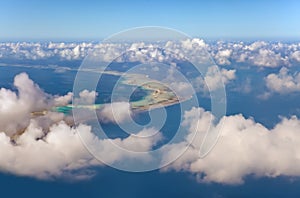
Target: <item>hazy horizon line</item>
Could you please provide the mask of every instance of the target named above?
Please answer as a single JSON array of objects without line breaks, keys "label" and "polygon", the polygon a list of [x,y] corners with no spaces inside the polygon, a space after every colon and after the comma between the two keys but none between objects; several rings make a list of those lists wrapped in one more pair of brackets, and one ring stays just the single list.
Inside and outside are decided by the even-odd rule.
[{"label": "hazy horizon line", "polygon": [[[191,36],[191,38],[198,38],[203,39],[203,40],[208,42],[219,41],[243,41],[248,42],[261,40],[266,41],[282,41],[287,42],[294,41],[292,42],[299,41],[300,41],[300,37],[264,37],[266,36],[254,37],[251,36],[247,37],[230,37],[224,36],[219,37],[211,36],[213,37],[199,36]],[[95,38],[97,37],[83,38],[79,37],[73,38],[29,38],[23,37],[25,38],[0,38],[0,42],[51,42],[100,42],[106,39],[108,37],[101,37]]]}]

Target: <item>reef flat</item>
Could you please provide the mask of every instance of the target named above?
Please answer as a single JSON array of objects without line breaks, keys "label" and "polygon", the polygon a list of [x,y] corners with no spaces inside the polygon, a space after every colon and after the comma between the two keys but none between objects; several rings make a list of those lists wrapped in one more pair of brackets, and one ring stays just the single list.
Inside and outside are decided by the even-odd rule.
[{"label": "reef flat", "polygon": [[[143,111],[155,108],[159,108],[176,104],[189,98],[178,98],[174,92],[166,85],[154,79],[149,78],[149,76],[143,74],[127,73],[123,73],[115,71],[105,71],[101,73],[113,75],[121,76],[120,81],[122,84],[140,88],[144,90],[148,94],[137,101],[131,101],[130,104],[132,110],[137,111]],[[53,111],[60,112],[67,114],[71,112],[73,108],[83,108],[96,110],[100,108],[107,103],[102,104],[82,105],[75,105],[71,104],[64,106],[58,106],[52,109]]]}]

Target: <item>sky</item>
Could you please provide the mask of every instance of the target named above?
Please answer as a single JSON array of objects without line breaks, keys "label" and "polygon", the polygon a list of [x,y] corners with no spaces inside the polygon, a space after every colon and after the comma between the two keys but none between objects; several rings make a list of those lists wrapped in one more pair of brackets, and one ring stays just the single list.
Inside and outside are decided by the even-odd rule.
[{"label": "sky", "polygon": [[77,40],[102,39],[125,29],[142,26],[163,26],[176,29],[186,33],[191,36],[205,38],[215,38],[219,39],[226,38],[262,38],[266,39],[279,38],[298,38],[300,31],[299,21],[300,15],[299,9],[300,2],[295,0],[278,0],[274,1],[266,0],[240,1],[236,0],[220,1],[222,0],[202,1],[187,0],[185,1],[155,1],[120,1],[116,0],[108,1],[61,1],[57,0],[49,1],[27,0],[29,1],[15,0],[4,0],[0,2],[0,40]]}]

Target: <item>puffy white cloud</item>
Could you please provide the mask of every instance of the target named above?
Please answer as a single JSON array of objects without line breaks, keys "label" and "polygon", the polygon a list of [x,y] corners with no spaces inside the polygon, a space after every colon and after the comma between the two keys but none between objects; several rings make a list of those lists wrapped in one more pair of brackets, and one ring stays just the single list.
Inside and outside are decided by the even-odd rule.
[{"label": "puffy white cloud", "polygon": [[291,58],[299,62],[300,62],[300,51],[296,51],[291,54]]},{"label": "puffy white cloud", "polygon": [[228,49],[223,49],[225,50],[221,50],[217,52],[217,53],[214,57],[217,64],[222,65],[228,65],[232,63],[227,59],[229,59],[232,53],[232,50]]},{"label": "puffy white cloud", "polygon": [[[11,90],[2,88],[0,91],[0,160],[0,171],[6,172],[19,175],[28,176],[44,179],[48,179],[60,177],[70,177],[73,179],[88,179],[96,173],[90,167],[103,165],[91,155],[85,147],[81,138],[85,140],[85,144],[97,149],[97,153],[102,153],[106,162],[114,163],[125,158],[136,158],[135,154],[128,154],[124,155],[123,150],[118,150],[114,149],[113,145],[118,145],[125,149],[141,152],[145,152],[151,149],[157,142],[161,140],[162,136],[157,130],[150,128],[146,128],[134,135],[130,135],[126,138],[106,139],[100,139],[91,131],[91,127],[80,123],[72,128],[73,119],[61,113],[48,111],[54,106],[66,104],[71,98],[73,94],[69,93],[65,96],[51,96],[45,93],[29,78],[27,74],[23,73],[16,76],[14,84],[18,90],[18,94]],[[97,95],[93,92],[84,91],[80,93],[81,98],[90,101]],[[119,120],[124,119],[124,115],[119,111],[125,106],[121,104],[116,104],[117,116]],[[112,112],[103,112],[104,116],[109,117]],[[150,134],[152,138],[139,138]],[[129,107],[125,105],[126,109]]]},{"label": "puffy white cloud", "polygon": [[89,49],[93,48],[95,44],[89,43],[51,43],[53,42],[47,43],[35,43],[20,42],[16,43],[0,43],[0,50],[3,54],[3,58],[21,59],[35,60],[46,59],[55,57],[60,59],[69,60],[74,60],[83,59],[87,54]]},{"label": "puffy white cloud", "polygon": [[262,48],[263,47],[267,46],[268,44],[266,42],[262,41],[256,41],[251,44],[247,46],[245,46],[245,49],[249,49],[250,51],[254,51]]},{"label": "puffy white cloud", "polygon": [[[130,135],[126,138],[106,139],[99,139],[91,130],[91,126],[82,124],[72,127],[68,125],[66,115],[54,112],[47,112],[40,115],[31,115],[32,111],[50,108],[56,104],[65,104],[71,97],[71,93],[64,97],[52,96],[46,94],[24,74],[15,77],[15,85],[18,90],[18,94],[10,90],[1,88],[0,93],[0,100],[4,105],[0,106],[0,127],[0,170],[9,173],[46,179],[60,177],[70,177],[80,179],[86,179],[96,174],[90,167],[104,165],[93,158],[81,142],[82,137],[87,145],[93,146],[105,158],[105,162],[112,163],[137,157],[134,152],[125,154],[122,150],[117,150],[112,147],[112,143],[131,151],[148,151],[162,139],[162,134],[153,128],[146,128],[134,135]],[[189,133],[181,142],[165,145],[162,150],[163,162],[174,158],[178,152],[183,149],[191,142],[191,145],[186,152],[170,165],[164,168],[164,170],[174,169],[178,171],[184,171],[191,172],[201,182],[217,182],[229,184],[238,184],[243,182],[246,176],[251,175],[260,177],[295,176],[300,176],[300,135],[299,131],[300,121],[296,116],[284,118],[273,128],[269,129],[251,119],[247,119],[241,115],[224,116],[220,122],[213,124],[214,117],[211,113],[200,108],[194,108],[184,113],[183,127],[187,127]],[[199,157],[200,146],[208,129],[214,131],[221,130],[220,138],[215,146],[204,159]],[[128,103],[115,103],[118,116],[112,117],[111,105],[104,107],[102,114],[112,121],[119,120],[129,117]],[[222,75],[229,79],[234,78],[234,71],[221,71]],[[23,129],[19,134],[15,134],[16,126],[23,125]],[[287,70],[283,68],[279,78],[286,78]],[[11,123],[14,127],[6,126]],[[82,96],[89,96],[88,92]],[[20,109],[14,110],[16,105]]]},{"label": "puffy white cloud", "polygon": [[[213,43],[208,46],[208,49],[218,64],[222,65],[223,64],[229,64],[229,59],[231,63],[237,62],[238,63],[244,63],[255,66],[264,67],[270,67],[291,66],[293,61],[291,59],[295,58],[297,54],[293,56],[291,55],[300,49],[299,43],[287,43],[275,42],[257,41],[252,43],[238,42],[219,42]],[[229,57],[226,58],[227,52],[232,52]],[[224,55],[223,52],[226,52]]]},{"label": "puffy white cloud", "polygon": [[236,70],[231,70],[221,69],[222,79],[223,83],[226,84],[231,80],[235,79],[236,77],[235,72],[236,74]]},{"label": "puffy white cloud", "polygon": [[223,87],[227,84],[229,83],[236,78],[235,72],[237,71],[235,69],[231,70],[223,69],[225,68],[220,69],[219,67],[215,66],[210,66],[207,71],[204,77],[198,77],[192,81],[193,88],[198,92],[202,92],[213,91],[217,90]]},{"label": "puffy white cloud", "polygon": [[209,67],[207,72],[204,78],[205,82],[210,90],[216,90],[220,88],[224,85],[228,83],[229,81],[234,80],[236,76],[235,75],[236,70],[230,70],[222,69],[219,71],[218,72],[218,68],[214,66],[210,67]]},{"label": "puffy white cloud", "polygon": [[181,142],[177,144],[169,145],[165,153],[165,158],[172,156],[177,150],[191,142],[191,137],[197,132],[196,138],[192,142],[192,146],[178,159],[163,170],[174,169],[178,171],[187,171],[193,173],[200,182],[214,182],[230,184],[238,184],[243,183],[245,177],[251,175],[259,177],[276,177],[281,175],[288,176],[300,176],[300,162],[299,158],[300,154],[300,132],[299,134],[300,121],[297,117],[285,118],[272,129],[268,129],[264,126],[256,122],[252,119],[247,119],[240,115],[229,116],[225,117],[218,124],[211,126],[214,129],[221,129],[221,134],[217,143],[208,155],[203,158],[199,158],[199,151],[203,138],[213,116],[209,113],[200,108],[186,112],[185,119],[186,124],[190,125],[190,133],[185,142]]},{"label": "puffy white cloud", "polygon": [[79,97],[77,101],[75,101],[75,104],[80,104],[87,105],[94,104],[97,96],[98,94],[97,92],[93,91],[84,90],[79,93]]},{"label": "puffy white cloud", "polygon": [[[61,176],[65,173],[68,174],[70,171],[79,169],[95,163],[93,158],[84,147],[75,129],[70,127],[63,122],[51,126],[50,131],[46,134],[41,127],[37,126],[35,122],[31,121],[30,125],[26,129],[22,135],[15,140],[15,143],[12,143],[10,137],[6,136],[5,133],[0,133],[0,149],[1,147],[0,168],[3,171],[19,175],[30,176],[46,179]],[[90,133],[90,128],[86,126],[79,126],[76,130],[82,130],[86,133]],[[82,173],[78,172],[80,177],[84,176],[84,178],[92,175],[86,174],[82,175]]]},{"label": "puffy white cloud", "polygon": [[28,125],[31,113],[36,111],[40,111],[47,110],[51,105],[48,99],[48,97],[33,81],[29,79],[28,74],[22,73],[15,77],[14,84],[18,91],[18,94],[8,89],[2,88],[0,90],[0,131],[6,131],[10,135],[23,130]]},{"label": "puffy white cloud", "polygon": [[196,38],[179,41],[169,41],[150,44],[142,42],[130,43],[111,43],[107,42],[99,43],[89,43],[85,42],[79,43],[29,43],[25,42],[13,43],[0,43],[0,49],[1,55],[0,60],[43,60],[51,60],[55,59],[62,60],[81,60],[89,54],[94,54],[100,60],[107,62],[115,61],[120,62],[134,62],[139,61],[143,63],[148,62],[173,62],[177,60],[184,60],[184,58],[189,57],[189,61],[201,63],[207,61],[206,52],[206,48],[219,65],[228,65],[235,62],[248,64],[261,67],[269,67],[290,66],[295,61],[299,61],[300,43],[294,43],[271,42],[261,41],[256,41],[251,43],[241,42],[235,42],[231,41],[225,42],[220,41],[207,44],[202,39]]},{"label": "puffy white cloud", "polygon": [[204,41],[204,40],[198,38],[194,38],[192,39],[188,39],[181,41],[181,47],[183,47],[183,48],[188,50],[192,50],[196,48],[196,49],[198,48],[202,48],[206,47],[206,45]]},{"label": "puffy white cloud", "polygon": [[131,118],[132,113],[130,105],[130,103],[126,102],[113,102],[115,103],[106,104],[100,109],[98,113],[98,117],[101,121],[106,123],[110,122],[119,123],[123,122]]},{"label": "puffy white cloud", "polygon": [[56,96],[54,99],[54,105],[57,106],[63,106],[69,104],[71,102],[73,95],[73,93],[72,92],[68,92],[67,95],[63,96]]},{"label": "puffy white cloud", "polygon": [[270,91],[271,89],[271,91],[283,94],[300,91],[300,73],[298,72],[291,74],[289,74],[289,70],[287,68],[283,67],[284,68],[281,68],[278,74],[273,74],[275,73],[270,74],[265,78],[266,84],[266,85]]},{"label": "puffy white cloud", "polygon": [[[44,179],[49,179],[59,177],[70,177],[73,179],[88,179],[96,173],[89,168],[96,166],[103,165],[92,156],[85,147],[81,138],[84,138],[85,144],[97,149],[97,153],[102,153],[106,162],[112,163],[132,157],[136,157],[134,153],[124,156],[123,149],[140,152],[145,152],[151,149],[162,137],[160,133],[150,138],[137,138],[150,133],[154,133],[152,129],[144,129],[135,135],[131,135],[123,139],[98,139],[91,131],[91,127],[86,125],[80,125],[76,128],[72,128],[64,122],[59,122],[52,125],[46,134],[44,129],[36,124],[36,120],[31,120],[30,124],[22,134],[12,142],[11,138],[4,133],[0,133],[0,170],[18,175],[29,176]],[[113,145],[117,145],[123,148],[119,150],[114,149]]]},{"label": "puffy white cloud", "polygon": [[253,64],[254,65],[258,66],[273,67],[277,67],[282,64],[284,60],[279,53],[275,53],[275,52],[269,49],[259,49],[258,53],[253,55],[249,57],[249,59]]},{"label": "puffy white cloud", "polygon": [[[17,89],[18,94],[8,89],[1,88],[0,93],[0,150],[1,155],[0,160],[0,170],[20,175],[24,175],[45,178],[59,176],[64,171],[68,172],[69,166],[81,167],[81,164],[87,164],[90,162],[84,162],[85,158],[88,154],[76,134],[74,129],[68,126],[64,121],[69,121],[63,114],[47,111],[54,105],[64,104],[71,99],[71,92],[66,96],[61,97],[57,96],[53,97],[43,92],[24,72],[15,77],[14,84]],[[79,129],[88,131],[88,127],[80,126]],[[84,175],[78,174],[77,176],[83,177]],[[90,156],[88,161],[93,160]]]}]

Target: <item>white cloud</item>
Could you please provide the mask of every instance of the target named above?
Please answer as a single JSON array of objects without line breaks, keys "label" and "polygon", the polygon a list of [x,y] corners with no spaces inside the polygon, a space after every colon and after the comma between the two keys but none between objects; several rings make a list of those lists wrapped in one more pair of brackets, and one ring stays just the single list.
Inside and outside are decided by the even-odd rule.
[{"label": "white cloud", "polygon": [[[152,132],[153,129],[145,129],[133,136],[122,139],[98,139],[91,131],[91,126],[81,125],[75,128],[70,127],[64,122],[59,122],[52,125],[46,134],[43,128],[38,125],[35,120],[32,120],[22,135],[15,139],[15,143],[12,143],[11,138],[4,133],[0,133],[0,170],[18,175],[29,176],[44,179],[49,179],[59,177],[70,177],[73,179],[86,179],[94,175],[94,171],[88,169],[94,166],[104,165],[93,157],[85,147],[81,139],[84,138],[85,144],[98,149],[97,153],[102,153],[106,162],[111,163],[135,156],[133,152],[132,155],[124,155],[123,150],[127,149],[132,151],[145,152],[152,148],[162,137],[160,133],[150,138],[138,138],[138,137]],[[112,145],[119,145],[122,149],[116,150]]]},{"label": "white cloud", "polygon": [[[228,116],[223,118],[223,127],[219,124],[211,126],[214,128],[222,128],[220,137],[217,143],[211,152],[205,158],[199,158],[199,149],[205,132],[210,123],[211,117],[210,113],[200,108],[186,112],[185,120],[190,126],[190,133],[185,142],[181,142],[177,144],[170,145],[165,154],[166,159],[189,142],[189,137],[198,132],[196,137],[188,151],[172,164],[163,170],[173,169],[191,172],[195,175],[199,182],[214,182],[230,184],[238,184],[243,183],[245,177],[251,175],[262,177],[276,177],[281,175],[288,176],[300,176],[300,162],[299,158],[300,154],[300,132],[299,134],[300,121],[297,117],[285,118],[272,129],[268,129],[264,126],[256,122],[252,119],[247,119],[240,115]],[[202,127],[197,129],[197,125]]]},{"label": "white cloud", "polygon": [[279,93],[284,94],[300,91],[300,73],[298,72],[291,74],[289,74],[289,70],[287,68],[283,67],[284,68],[281,68],[278,74],[273,74],[275,73],[270,74],[265,78],[266,84],[269,90]]},{"label": "white cloud", "polygon": [[[93,164],[93,158],[84,147],[75,129],[71,128],[63,122],[53,125],[47,134],[44,133],[43,128],[37,126],[35,122],[31,121],[30,125],[26,129],[24,133],[17,139],[15,144],[12,143],[9,137],[4,134],[6,133],[0,133],[0,150],[1,154],[0,161],[0,166],[2,171],[8,172],[19,175],[31,176],[39,178],[48,179],[54,177],[62,176],[66,171],[66,175],[70,171],[82,168]],[[86,126],[81,126],[76,130],[84,130],[85,133],[89,133],[90,128]]]},{"label": "white cloud", "polygon": [[63,106],[69,104],[71,102],[73,95],[73,93],[72,92],[68,92],[67,95],[63,96],[56,96],[54,99],[55,102],[54,103],[55,106]]},{"label": "white cloud", "polygon": [[99,111],[98,113],[98,117],[101,121],[106,123],[110,122],[119,123],[123,122],[131,118],[132,113],[130,105],[130,103],[126,102],[116,102],[109,104],[105,104]]},{"label": "white cloud", "polygon": [[236,77],[235,72],[236,74],[236,70],[231,70],[221,69],[222,80],[224,84],[227,84],[230,80],[234,80]]},{"label": "white cloud", "polygon": [[[300,46],[298,43],[287,43],[275,42],[257,41],[252,43],[236,42],[220,42],[209,44],[208,48],[212,55],[215,59],[217,63],[221,65],[225,64],[229,64],[229,59],[231,63],[245,63],[253,66],[264,67],[272,67],[289,66],[293,63],[292,59],[297,57],[296,53],[293,57],[292,54],[299,50]],[[229,57],[226,56],[229,53],[222,54],[223,52],[231,52]],[[223,54],[226,57],[220,55]]]},{"label": "white cloud", "polygon": [[284,60],[279,53],[275,53],[275,52],[269,49],[259,49],[258,53],[253,55],[249,57],[249,59],[253,64],[254,65],[258,66],[273,67],[277,67],[282,64]]},{"label": "white cloud", "polygon": [[[105,157],[106,162],[114,163],[125,158],[136,157],[134,153],[124,155],[123,149],[117,150],[111,146],[115,144],[127,149],[140,152],[146,152],[163,137],[157,130],[150,128],[146,128],[134,135],[130,135],[126,138],[106,139],[100,139],[91,132],[91,127],[86,125],[80,124],[75,127],[71,127],[72,119],[61,113],[47,111],[55,105],[59,105],[66,104],[72,96],[72,92],[63,97],[51,96],[43,92],[33,81],[29,79],[27,74],[23,73],[16,76],[14,84],[18,90],[18,94],[11,90],[2,88],[0,94],[0,171],[6,172],[18,175],[29,176],[44,179],[49,179],[59,177],[70,177],[73,179],[88,179],[96,173],[89,168],[98,165],[102,165],[87,150],[82,142],[81,138],[84,138],[86,144],[95,148]],[[89,101],[97,95],[93,92],[84,91],[79,95],[83,98]],[[116,104],[117,117],[120,121],[125,118],[119,111],[125,106],[121,104]],[[143,136],[152,134],[151,138],[139,138],[139,136]],[[46,110],[43,112],[37,112],[37,111]],[[106,118],[110,114],[105,114]]]},{"label": "white cloud", "polygon": [[300,62],[300,51],[296,51],[291,54],[291,58],[299,62]]},{"label": "white cloud", "polygon": [[[114,60],[118,62],[130,61],[132,62],[139,61],[143,63],[148,62],[170,62],[183,59],[189,56],[189,61],[199,63],[207,61],[207,57],[206,48],[219,65],[228,65],[235,62],[248,64],[261,67],[270,67],[289,66],[295,61],[299,61],[300,43],[289,43],[258,41],[250,43],[229,41],[227,42],[218,42],[206,44],[202,39],[196,38],[179,41],[171,41],[149,44],[143,42],[129,43],[88,43],[84,42],[80,43],[29,43],[25,42],[15,43],[0,43],[0,61],[3,60],[51,60],[55,59],[62,60],[83,60],[92,50],[97,59],[106,62],[110,62]],[[123,53],[127,50],[127,53]]]},{"label": "white cloud", "polygon": [[[82,144],[79,133],[84,140],[86,144],[93,146],[104,157],[106,162],[112,163],[137,157],[134,152],[129,154],[113,148],[111,142],[132,151],[148,151],[162,139],[162,134],[152,128],[146,128],[136,134],[123,139],[100,139],[93,134],[90,126],[80,124],[74,128],[66,124],[67,118],[62,113],[48,112],[38,116],[32,116],[32,111],[50,108],[57,102],[61,104],[70,100],[71,93],[62,98],[50,96],[42,91],[39,87],[30,80],[26,74],[22,74],[15,77],[15,85],[18,90],[18,94],[8,89],[0,89],[0,96],[0,108],[0,127],[0,170],[9,173],[46,179],[60,177],[70,177],[80,179],[86,179],[96,174],[90,168],[94,166],[103,165],[94,159]],[[200,108],[193,108],[189,111],[185,112],[183,124],[189,131],[185,139],[180,142],[167,145],[162,149],[163,160],[167,161],[174,158],[180,149],[184,149],[190,142],[191,145],[183,155],[170,165],[164,168],[164,170],[174,169],[178,171],[184,171],[191,172],[201,182],[216,182],[230,184],[238,184],[243,182],[246,176],[251,175],[262,177],[293,176],[300,176],[300,135],[299,131],[300,121],[296,116],[284,118],[273,128],[269,129],[251,119],[247,119],[241,115],[225,116],[220,122],[210,126],[214,117],[211,113]],[[204,158],[199,158],[199,150],[207,129],[217,130],[221,129],[221,135],[213,150]],[[102,113],[112,121],[117,119],[121,121],[129,116],[128,103],[114,103],[118,115],[113,118],[111,109],[108,105]],[[234,71],[221,71],[222,75],[229,79],[235,78]],[[283,69],[277,77],[281,80],[289,77],[287,69]],[[15,134],[16,128],[21,125],[23,129],[18,135]],[[150,138],[138,138],[147,136],[151,134]],[[292,78],[299,78],[299,73]],[[196,133],[196,139],[192,138]],[[12,123],[13,127],[7,125]],[[91,94],[82,94],[86,96]],[[18,109],[14,109],[17,105]]]},{"label": "white cloud", "polygon": [[79,93],[79,97],[75,102],[75,104],[88,105],[94,104],[97,96],[98,94],[97,92],[93,91],[84,90]]},{"label": "white cloud", "polygon": [[254,42],[251,44],[245,47],[245,48],[251,50],[249,51],[253,51],[261,49],[263,47],[267,46],[268,44],[266,42],[262,41],[258,41]]},{"label": "white cloud", "polygon": [[232,63],[227,59],[229,59],[232,53],[232,50],[228,49],[223,49],[225,50],[219,50],[215,56],[214,55],[215,60],[218,65],[229,65]]},{"label": "white cloud", "polygon": [[216,90],[220,88],[222,88],[223,85],[225,85],[230,82],[230,81],[235,79],[235,74],[236,70],[231,70],[221,69],[221,71],[220,72],[216,66],[211,66],[213,67],[209,67],[204,79],[208,87],[211,91]]},{"label": "white cloud", "polygon": [[194,38],[192,39],[188,39],[181,41],[181,45],[184,49],[191,50],[199,48],[205,48],[206,46],[205,42],[204,41],[204,40],[198,38]]},{"label": "white cloud", "polygon": [[2,88],[0,90],[0,131],[6,131],[10,135],[23,130],[27,126],[29,122],[30,114],[35,111],[42,111],[48,109],[51,105],[46,94],[35,84],[29,79],[27,74],[23,73],[16,76],[14,82],[14,86],[18,89],[18,94],[8,89]]}]

